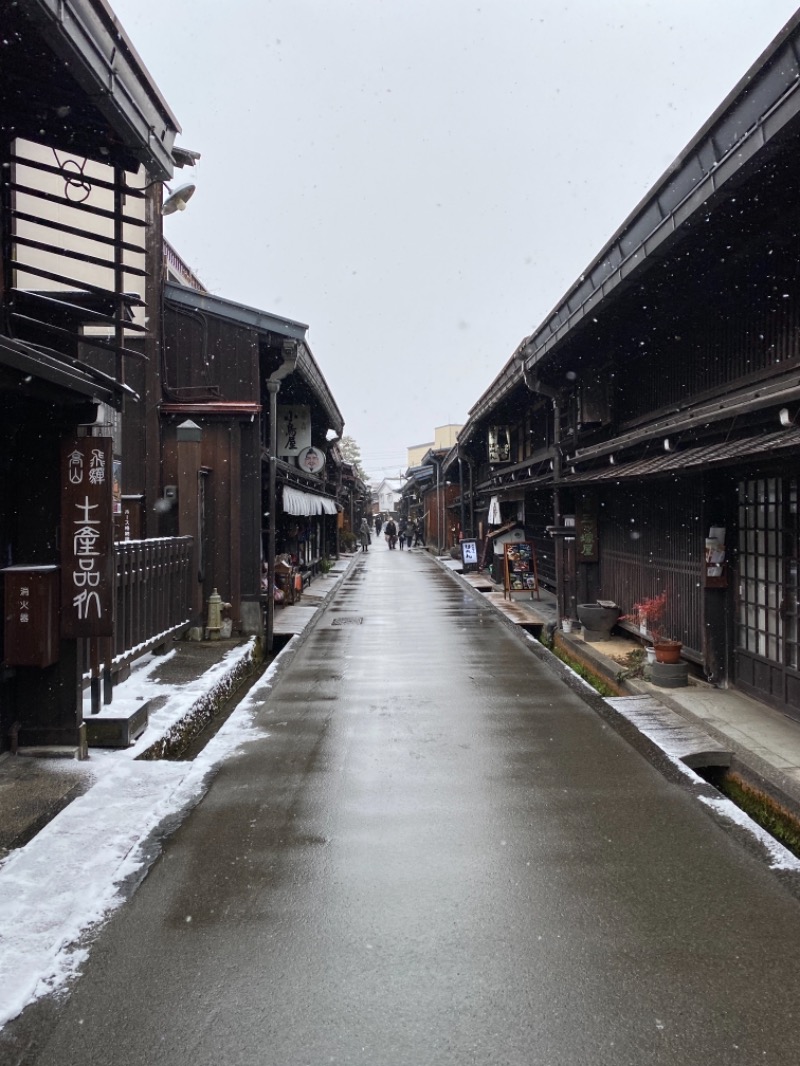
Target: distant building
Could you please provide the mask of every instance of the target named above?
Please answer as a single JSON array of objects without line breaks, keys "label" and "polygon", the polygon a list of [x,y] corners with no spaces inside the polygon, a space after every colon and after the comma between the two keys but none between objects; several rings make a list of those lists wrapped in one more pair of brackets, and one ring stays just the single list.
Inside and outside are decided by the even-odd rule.
[{"label": "distant building", "polygon": [[461,424],[448,424],[436,428],[434,440],[409,447],[407,451],[407,467],[411,468],[421,465],[428,452],[432,450],[436,451],[453,447],[456,443],[458,434],[463,427]]},{"label": "distant building", "polygon": [[385,515],[396,512],[400,496],[401,478],[384,478],[373,490],[373,513]]}]

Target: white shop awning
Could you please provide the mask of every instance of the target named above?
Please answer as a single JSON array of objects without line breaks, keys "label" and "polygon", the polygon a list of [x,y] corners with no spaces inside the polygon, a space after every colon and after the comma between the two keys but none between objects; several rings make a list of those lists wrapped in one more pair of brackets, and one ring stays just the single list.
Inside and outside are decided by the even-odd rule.
[{"label": "white shop awning", "polygon": [[333,499],[309,492],[304,492],[288,486],[283,486],[283,508],[286,513],[301,516],[307,516],[319,514],[326,514],[335,515],[338,510],[336,503]]}]

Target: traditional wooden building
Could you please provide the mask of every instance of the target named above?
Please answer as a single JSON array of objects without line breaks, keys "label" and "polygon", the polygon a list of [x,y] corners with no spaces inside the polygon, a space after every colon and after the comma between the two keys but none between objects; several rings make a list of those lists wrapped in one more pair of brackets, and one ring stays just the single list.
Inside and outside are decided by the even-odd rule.
[{"label": "traditional wooden building", "polygon": [[641,599],[667,591],[667,628],[699,675],[719,685],[735,685],[800,718],[800,530],[797,466],[800,455],[800,294],[795,244],[800,216],[800,194],[795,176],[800,160],[800,16],[794,17],[538,328],[525,340],[474,410],[449,460],[467,459],[475,473],[469,499],[478,516],[491,495],[520,508],[519,516],[542,537],[548,524],[556,535],[553,577],[564,614],[574,614],[575,603],[613,599],[627,612]]},{"label": "traditional wooden building", "polygon": [[[335,457],[329,462],[329,438],[341,435],[344,421],[306,341],[306,325],[171,282],[165,285],[163,402],[160,407],[163,456],[164,530],[172,534],[186,533],[196,537],[194,616],[201,621],[203,608],[214,588],[231,606],[236,631],[252,634],[262,632],[262,571],[269,554],[268,541],[272,524],[277,554],[289,554],[300,574],[314,572],[336,544],[339,474]],[[275,428],[274,485],[270,490],[271,429],[270,425],[271,387],[274,391]]]},{"label": "traditional wooden building", "polygon": [[421,522],[423,538],[426,546],[441,553],[447,551],[458,543],[461,532],[461,525],[455,506],[459,498],[459,487],[451,481],[443,468],[449,450],[430,448],[423,456],[419,464],[407,470],[399,505],[399,516],[408,521]]},{"label": "traditional wooden building", "polygon": [[[114,556],[113,539],[123,535],[126,496],[140,538],[153,537],[157,520],[145,502],[154,503],[159,478],[158,423],[158,351],[162,181],[171,177],[177,159],[187,161],[173,143],[180,127],[104,0],[29,1],[3,5],[3,60],[0,66],[0,404],[0,544],[5,602],[0,685],[0,745],[75,744],[80,738],[82,676],[88,662],[98,683],[97,662],[111,663],[121,632],[138,639],[123,612],[112,607],[126,562]],[[95,505],[87,494],[103,484],[103,549],[98,548]],[[72,538],[66,508],[88,519]],[[87,489],[83,502],[70,500],[66,490],[80,483]]]},{"label": "traditional wooden building", "polygon": [[[556,553],[561,549],[547,531],[553,524],[553,487],[556,458],[553,447],[552,401],[546,397],[532,394],[525,383],[519,358],[516,352],[491,385],[470,410],[467,422],[459,433],[457,444],[449,451],[443,462],[444,476],[460,487],[453,506],[466,536],[475,537],[483,544],[491,532],[496,535],[499,527],[524,529],[526,538],[534,544],[537,555],[539,576],[545,586],[556,589]],[[491,566],[495,547],[502,543],[502,532],[485,556],[485,563]]]}]

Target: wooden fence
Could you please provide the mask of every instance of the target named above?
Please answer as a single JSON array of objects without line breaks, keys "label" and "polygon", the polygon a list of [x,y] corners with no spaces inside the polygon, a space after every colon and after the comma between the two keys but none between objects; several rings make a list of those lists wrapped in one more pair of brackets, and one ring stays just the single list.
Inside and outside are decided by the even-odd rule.
[{"label": "wooden fence", "polygon": [[115,547],[116,575],[116,606],[114,644],[114,661],[138,655],[181,632],[188,626],[190,618],[190,592],[193,537],[178,537],[116,542]]}]

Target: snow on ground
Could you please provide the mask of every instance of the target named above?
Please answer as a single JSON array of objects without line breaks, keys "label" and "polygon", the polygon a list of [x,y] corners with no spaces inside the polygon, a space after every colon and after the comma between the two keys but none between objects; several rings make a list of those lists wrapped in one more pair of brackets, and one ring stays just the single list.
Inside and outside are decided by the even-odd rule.
[{"label": "snow on ground", "polygon": [[195,683],[173,690],[149,677],[165,658],[143,657],[119,692],[131,700],[167,695],[166,704],[152,715],[148,729],[133,746],[122,751],[94,750],[88,763],[69,763],[72,772],[77,766],[86,772],[90,786],[25,846],[11,853],[0,868],[0,912],[4,917],[0,941],[0,1028],[33,1000],[63,987],[79,971],[89,951],[78,943],[124,901],[120,883],[136,874],[148,860],[143,844],[162,820],[185,809],[206,791],[212,772],[246,743],[268,735],[253,724],[255,708],[272,686],[280,655],[193,762],[136,761],[136,756],[184,716],[193,703],[235,667],[241,657],[250,653],[250,644],[233,650]]}]

